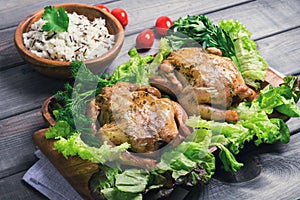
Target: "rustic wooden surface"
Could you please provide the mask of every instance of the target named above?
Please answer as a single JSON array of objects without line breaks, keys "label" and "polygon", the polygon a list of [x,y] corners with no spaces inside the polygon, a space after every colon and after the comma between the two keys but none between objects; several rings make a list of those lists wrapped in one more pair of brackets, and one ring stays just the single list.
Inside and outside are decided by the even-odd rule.
[{"label": "rustic wooden surface", "polygon": [[[37,160],[34,154],[35,147],[32,140],[32,133],[47,126],[43,120],[40,110],[42,102],[62,87],[65,81],[48,78],[39,74],[31,69],[18,54],[14,46],[13,37],[16,27],[21,20],[32,12],[45,6],[72,1],[28,0],[0,0],[0,132],[0,199],[47,199],[20,179],[24,174]],[[119,57],[109,71],[113,70],[115,65],[128,59],[127,54],[128,49],[134,46],[136,35],[145,28],[153,28],[156,17],[163,15],[167,15],[174,20],[181,16],[199,14],[205,14],[215,22],[221,19],[237,19],[244,23],[252,33],[261,53],[271,66],[285,75],[292,74],[300,77],[300,0],[294,0],[242,0],[238,1],[230,0],[167,0],[163,1],[157,0],[148,1],[144,0],[122,1],[105,0],[101,1],[89,1],[77,0],[76,2],[91,4],[102,3],[106,5],[111,9],[115,7],[122,7],[127,10],[129,17],[129,23],[125,31],[125,42]],[[262,147],[253,152],[249,153],[249,160],[260,160],[260,166],[256,166],[261,170],[256,177],[250,180],[235,182],[224,180],[216,175],[209,185],[196,189],[188,194],[184,191],[179,191],[172,199],[182,198],[187,194],[186,199],[300,199],[300,182],[300,119],[292,119],[288,121],[288,125],[293,135],[290,143],[286,145],[278,144]],[[154,47],[149,53],[157,51]]]},{"label": "rustic wooden surface", "polygon": [[62,175],[72,186],[84,199],[88,199],[92,198],[90,195],[90,191],[88,187],[88,183],[90,179],[94,173],[98,172],[99,168],[98,164],[89,161],[83,160],[78,157],[70,157],[67,159],[60,153],[57,151],[53,151],[53,148],[55,140],[49,140],[45,138],[45,134],[48,129],[41,129],[33,133],[33,140],[34,142],[44,154],[46,156]]}]

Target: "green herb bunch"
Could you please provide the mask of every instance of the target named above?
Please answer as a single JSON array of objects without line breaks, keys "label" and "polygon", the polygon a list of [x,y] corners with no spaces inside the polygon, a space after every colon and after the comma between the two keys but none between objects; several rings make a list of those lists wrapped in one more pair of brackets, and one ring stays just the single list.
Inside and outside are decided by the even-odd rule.
[{"label": "green herb bunch", "polygon": [[170,41],[171,47],[175,50],[184,47],[199,46],[200,44],[202,48],[205,49],[209,47],[215,47],[221,50],[223,55],[237,61],[233,42],[229,34],[219,27],[213,24],[209,18],[204,15],[198,15],[196,16],[189,16],[180,18],[174,22],[174,23],[170,28],[168,32],[169,36],[166,37]]}]

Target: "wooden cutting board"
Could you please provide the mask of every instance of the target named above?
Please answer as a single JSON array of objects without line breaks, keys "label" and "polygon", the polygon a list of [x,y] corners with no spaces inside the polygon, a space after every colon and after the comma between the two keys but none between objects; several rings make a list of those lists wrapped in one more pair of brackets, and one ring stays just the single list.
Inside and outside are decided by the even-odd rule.
[{"label": "wooden cutting board", "polygon": [[269,84],[268,83],[273,85],[274,86],[279,86],[282,82],[283,84],[283,81],[284,75],[272,68],[268,68],[266,71],[266,73],[265,84]]},{"label": "wooden cutting board", "polygon": [[61,174],[79,194],[85,199],[92,199],[88,186],[88,182],[93,173],[98,172],[98,164],[96,164],[86,160],[83,160],[77,156],[73,157],[69,157],[67,159],[60,153],[56,150],[53,150],[53,147],[55,140],[49,140],[45,138],[45,134],[48,129],[41,129],[33,134],[33,140],[34,142],[51,162],[58,170]]},{"label": "wooden cutting board", "polygon": [[[85,199],[92,199],[88,186],[89,180],[93,173],[98,172],[98,164],[93,163],[89,161],[83,160],[77,156],[66,159],[63,155],[54,150],[53,151],[53,147],[55,140],[47,140],[45,137],[45,132],[49,129],[43,129],[38,131],[33,134],[33,140],[34,142],[58,170],[62,175],[81,196]],[[283,82],[283,75],[282,75],[271,68],[267,68],[266,83],[264,84],[270,83],[275,86],[277,86]],[[53,97],[51,97],[45,101],[42,107],[42,113],[45,119],[50,126],[54,126],[55,122],[52,116],[48,107]]]}]

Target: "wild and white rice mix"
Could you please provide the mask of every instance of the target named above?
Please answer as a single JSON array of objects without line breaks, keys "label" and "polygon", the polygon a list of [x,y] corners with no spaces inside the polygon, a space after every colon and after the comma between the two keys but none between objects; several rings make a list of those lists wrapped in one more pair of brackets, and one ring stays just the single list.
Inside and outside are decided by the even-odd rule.
[{"label": "wild and white rice mix", "polygon": [[114,35],[110,35],[105,24],[105,19],[99,18],[94,19],[94,21],[90,21],[87,17],[78,14],[74,12],[73,14],[68,13],[69,19],[69,23],[68,32],[62,32],[54,34],[50,32],[43,31],[42,27],[46,22],[45,20],[41,19],[34,23],[30,28],[29,32],[23,34],[23,38],[25,46],[33,53],[40,57],[46,58],[54,60],[65,61],[72,61],[76,59],[81,60],[85,60],[94,58],[98,57],[109,50],[114,44]]}]

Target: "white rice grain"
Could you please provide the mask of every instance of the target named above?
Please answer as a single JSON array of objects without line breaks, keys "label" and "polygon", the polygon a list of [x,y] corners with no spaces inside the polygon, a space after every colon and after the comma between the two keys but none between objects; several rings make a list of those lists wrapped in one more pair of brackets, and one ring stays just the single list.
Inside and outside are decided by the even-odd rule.
[{"label": "white rice grain", "polygon": [[100,56],[104,53],[108,51],[114,44],[114,35],[109,34],[108,30],[105,24],[105,20],[101,18],[97,18],[92,21],[88,20],[88,18],[82,15],[78,15],[75,11],[73,14],[68,13],[69,19],[69,23],[68,32],[62,32],[54,34],[50,32],[43,31],[42,27],[46,22],[45,20],[41,19],[32,24],[31,28],[27,33],[23,33],[23,39],[25,47],[38,56],[41,57],[53,60],[66,61],[72,61],[76,59],[81,60],[86,60],[95,58]]}]

